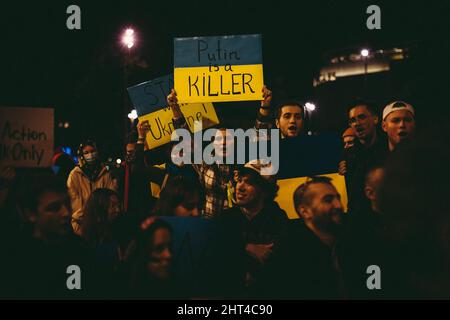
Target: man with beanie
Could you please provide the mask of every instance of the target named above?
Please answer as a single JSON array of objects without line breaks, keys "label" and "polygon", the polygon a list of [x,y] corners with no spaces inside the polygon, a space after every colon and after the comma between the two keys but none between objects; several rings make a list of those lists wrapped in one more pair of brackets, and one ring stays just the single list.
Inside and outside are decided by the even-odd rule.
[{"label": "man with beanie", "polygon": [[221,222],[231,237],[240,239],[241,247],[244,252],[242,263],[242,282],[245,287],[244,296],[249,297],[272,297],[276,295],[269,285],[273,274],[277,272],[275,261],[280,245],[280,240],[286,229],[287,219],[286,213],[282,210],[274,200],[278,189],[275,176],[270,174],[270,169],[262,161],[252,160],[239,170],[235,191],[237,206],[224,211]]}]

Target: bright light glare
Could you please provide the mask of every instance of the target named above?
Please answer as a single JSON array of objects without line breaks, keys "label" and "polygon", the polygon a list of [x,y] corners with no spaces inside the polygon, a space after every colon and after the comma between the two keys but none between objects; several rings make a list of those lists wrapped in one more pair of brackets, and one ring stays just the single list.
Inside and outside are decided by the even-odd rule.
[{"label": "bright light glare", "polygon": [[127,29],[126,29],[125,33],[122,39],[123,44],[127,46],[129,49],[133,47],[135,43],[134,30],[130,28],[129,28]]},{"label": "bright light glare", "polygon": [[128,114],[128,118],[132,120],[136,120],[134,119],[138,118],[138,115],[136,110],[134,109]]},{"label": "bright light glare", "polygon": [[363,49],[361,50],[361,54],[363,57],[367,57],[369,55],[369,51],[367,49]]},{"label": "bright light glare", "polygon": [[316,108],[315,104],[308,102],[306,104],[305,102],[305,107],[310,111],[314,111]]}]

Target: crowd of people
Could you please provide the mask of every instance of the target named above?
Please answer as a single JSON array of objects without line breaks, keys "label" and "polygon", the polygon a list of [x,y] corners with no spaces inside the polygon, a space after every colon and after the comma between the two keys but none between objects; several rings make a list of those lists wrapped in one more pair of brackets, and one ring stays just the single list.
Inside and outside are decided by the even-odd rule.
[{"label": "crowd of people", "polygon": [[[257,298],[266,299],[363,299],[450,298],[450,212],[448,174],[445,167],[450,161],[447,132],[438,133],[428,130],[416,133],[416,112],[412,105],[403,101],[394,101],[383,108],[382,112],[368,101],[356,100],[349,104],[347,128],[342,129],[342,161],[336,164],[336,170],[345,177],[349,207],[345,212],[340,195],[330,177],[312,176],[296,188],[292,201],[299,219],[291,219],[275,200],[278,192],[277,174],[261,170],[271,165],[259,159],[251,159],[244,165],[221,163],[174,164],[170,144],[157,156],[147,145],[148,123],[138,123],[124,147],[125,160],[118,175],[101,162],[100,148],[91,140],[81,143],[77,153],[79,164],[71,164],[63,155],[56,157],[58,170],[21,171],[13,168],[2,168],[0,174],[0,205],[2,221],[1,245],[5,253],[0,272],[2,298],[123,299]],[[173,266],[178,262],[173,247],[174,231],[167,216],[183,219],[205,219],[214,222],[217,238],[215,253],[206,258],[198,268],[210,284],[206,290],[184,286]],[[280,129],[280,156],[302,157],[308,150],[285,151],[283,141],[309,139],[304,130],[307,120],[304,106],[296,101],[287,101],[273,108],[272,92],[264,86],[261,103],[255,123],[255,129]],[[172,111],[174,128],[186,128],[187,124],[178,104],[176,92],[172,90],[166,101]],[[215,150],[225,158],[231,147],[225,126],[219,126],[215,138]],[[72,265],[80,266],[82,290],[70,290],[67,286],[67,268]],[[371,266],[380,271],[374,285],[369,284]]]}]

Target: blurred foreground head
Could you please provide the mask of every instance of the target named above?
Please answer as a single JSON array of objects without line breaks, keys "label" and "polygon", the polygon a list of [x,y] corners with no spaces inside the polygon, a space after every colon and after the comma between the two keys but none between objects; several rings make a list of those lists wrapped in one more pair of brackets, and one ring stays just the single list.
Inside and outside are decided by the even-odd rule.
[{"label": "blurred foreground head", "polygon": [[411,144],[393,153],[386,166],[385,184],[380,191],[380,209],[385,215],[388,240],[394,251],[394,264],[398,272],[399,283],[403,282],[405,286],[402,291],[420,298],[433,298],[450,297],[450,167],[450,148],[449,144],[450,138],[449,132],[444,130],[436,131],[437,125],[432,129],[424,130]]}]

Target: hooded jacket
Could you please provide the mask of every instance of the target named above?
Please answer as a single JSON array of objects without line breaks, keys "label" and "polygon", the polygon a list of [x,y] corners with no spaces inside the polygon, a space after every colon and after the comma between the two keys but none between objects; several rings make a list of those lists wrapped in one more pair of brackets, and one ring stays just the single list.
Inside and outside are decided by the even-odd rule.
[{"label": "hooded jacket", "polygon": [[80,227],[83,215],[83,208],[93,191],[99,188],[105,188],[113,190],[117,192],[117,182],[113,178],[111,174],[106,167],[102,168],[94,180],[91,180],[79,166],[76,166],[70,173],[67,182],[68,191],[70,196],[73,213],[72,214],[72,226],[76,234],[80,235],[81,231]]}]

